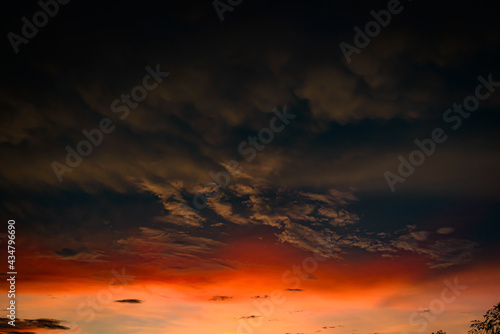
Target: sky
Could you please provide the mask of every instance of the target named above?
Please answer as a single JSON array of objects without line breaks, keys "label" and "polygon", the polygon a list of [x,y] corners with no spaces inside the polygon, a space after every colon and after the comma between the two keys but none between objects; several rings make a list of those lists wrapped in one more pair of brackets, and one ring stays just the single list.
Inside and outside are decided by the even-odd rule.
[{"label": "sky", "polygon": [[[132,2],[28,0],[10,4],[3,10],[0,73],[0,246],[1,252],[0,333],[191,334],[368,334],[467,333],[471,321],[479,318],[500,300],[499,234],[500,204],[499,149],[500,66],[499,3],[446,0],[438,4],[415,1],[296,1],[222,0],[198,2]],[[15,220],[16,326],[9,325],[8,241],[10,220]]]}]

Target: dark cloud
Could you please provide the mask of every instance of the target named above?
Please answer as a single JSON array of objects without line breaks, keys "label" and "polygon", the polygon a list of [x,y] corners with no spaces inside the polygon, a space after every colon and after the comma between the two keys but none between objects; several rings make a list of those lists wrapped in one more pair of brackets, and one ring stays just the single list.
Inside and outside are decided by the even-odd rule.
[{"label": "dark cloud", "polygon": [[116,300],[113,302],[122,303],[139,304],[143,302],[142,300],[136,299],[124,299],[120,300]]},{"label": "dark cloud", "polygon": [[79,252],[68,248],[64,248],[59,251],[56,251],[55,253],[60,256],[63,257],[73,257],[79,253]]},{"label": "dark cloud", "polygon": [[208,300],[213,301],[226,301],[231,299],[234,297],[228,296],[214,296]]},{"label": "dark cloud", "polygon": [[[16,319],[15,324],[16,324],[15,329],[18,332],[25,332],[30,329],[60,330],[68,330],[71,328],[61,325],[63,321],[59,320],[42,318],[38,319]],[[7,323],[12,320],[5,318],[0,318],[0,329],[6,329],[12,331],[13,327]]]},{"label": "dark cloud", "polygon": [[[71,260],[83,262],[104,262],[105,260],[104,252],[97,250],[91,251],[85,248],[77,250],[72,249],[68,248],[64,248],[54,252],[57,259],[67,260]],[[39,257],[52,257],[53,255],[44,254],[40,254]]]},{"label": "dark cloud", "polygon": [[251,316],[243,316],[238,319],[250,319],[259,318],[263,316],[249,315]]},{"label": "dark cloud", "polygon": [[259,296],[261,295],[257,295],[250,298],[255,299],[266,299],[270,297],[267,295]]}]

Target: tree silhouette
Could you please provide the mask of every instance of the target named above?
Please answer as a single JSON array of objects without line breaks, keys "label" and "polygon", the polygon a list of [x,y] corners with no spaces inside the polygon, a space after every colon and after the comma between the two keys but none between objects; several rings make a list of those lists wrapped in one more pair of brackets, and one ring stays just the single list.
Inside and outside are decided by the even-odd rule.
[{"label": "tree silhouette", "polygon": [[439,330],[435,333],[431,333],[434,334],[445,334],[447,333],[441,330]]},{"label": "tree silhouette", "polygon": [[500,334],[500,303],[498,303],[483,316],[484,317],[483,321],[476,320],[472,321],[471,328],[468,333],[471,334]]}]

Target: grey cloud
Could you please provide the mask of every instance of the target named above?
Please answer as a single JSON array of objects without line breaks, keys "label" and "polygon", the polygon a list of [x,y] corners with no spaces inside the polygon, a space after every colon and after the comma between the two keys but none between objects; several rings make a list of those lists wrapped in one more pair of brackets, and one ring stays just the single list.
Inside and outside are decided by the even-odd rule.
[{"label": "grey cloud", "polygon": [[226,301],[231,299],[234,297],[228,296],[214,296],[208,300],[213,301]]},{"label": "grey cloud", "polygon": [[124,299],[120,300],[116,300],[113,302],[120,303],[124,303],[135,304],[139,304],[143,302],[142,300],[136,299]]},{"label": "grey cloud", "polygon": [[0,318],[0,329],[16,330],[24,333],[26,329],[34,329],[57,330],[69,330],[70,328],[60,324],[64,321],[60,320],[43,318],[35,319],[16,319],[16,324],[15,329],[7,323],[11,320],[7,318]]}]

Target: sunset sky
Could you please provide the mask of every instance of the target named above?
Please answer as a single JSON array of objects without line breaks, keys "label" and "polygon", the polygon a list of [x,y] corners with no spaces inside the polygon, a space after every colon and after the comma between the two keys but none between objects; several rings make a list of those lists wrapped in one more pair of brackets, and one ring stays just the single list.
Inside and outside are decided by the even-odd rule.
[{"label": "sunset sky", "polygon": [[[221,1],[132,2],[29,0],[10,4],[2,11],[3,38],[0,67],[0,246],[1,252],[0,333],[183,334],[430,334],[440,329],[450,334],[467,334],[471,320],[478,319],[500,299],[500,131],[500,46],[499,3],[446,1],[439,5],[405,0],[395,10],[395,1]],[[7,221],[16,221],[16,327],[8,324]],[[383,12],[391,16],[363,46],[357,33]],[[30,38],[23,27],[48,2],[52,13]],[[345,44],[357,49],[346,57]],[[12,32],[25,42],[12,42]]]}]

